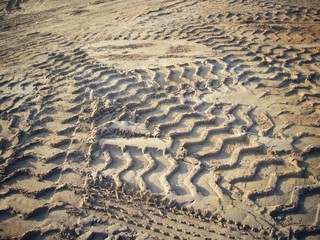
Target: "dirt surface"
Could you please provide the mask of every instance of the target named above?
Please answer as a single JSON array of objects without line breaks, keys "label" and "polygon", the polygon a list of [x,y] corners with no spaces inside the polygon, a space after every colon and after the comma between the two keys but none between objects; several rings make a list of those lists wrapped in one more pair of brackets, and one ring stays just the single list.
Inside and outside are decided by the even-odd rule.
[{"label": "dirt surface", "polygon": [[4,13],[0,23],[0,239],[267,239],[320,239],[320,5],[318,0],[293,1],[177,0],[170,1],[120,0],[28,0],[15,7],[15,1],[0,1],[0,10]]}]

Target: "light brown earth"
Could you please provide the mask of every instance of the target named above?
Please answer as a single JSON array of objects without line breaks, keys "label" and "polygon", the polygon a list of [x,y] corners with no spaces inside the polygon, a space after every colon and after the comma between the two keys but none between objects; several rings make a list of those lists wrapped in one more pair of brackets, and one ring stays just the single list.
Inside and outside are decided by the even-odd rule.
[{"label": "light brown earth", "polygon": [[[129,0],[29,0],[3,14],[0,24],[0,239],[273,239],[320,239],[320,21],[320,2],[316,0],[297,1],[245,0],[159,0],[155,1]],[[9,2],[1,0],[1,10]]]}]

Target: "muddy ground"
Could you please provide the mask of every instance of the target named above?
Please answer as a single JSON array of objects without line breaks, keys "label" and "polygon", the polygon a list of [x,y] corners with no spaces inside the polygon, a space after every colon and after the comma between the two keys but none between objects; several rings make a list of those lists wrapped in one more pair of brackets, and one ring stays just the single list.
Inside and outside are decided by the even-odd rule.
[{"label": "muddy ground", "polygon": [[295,1],[175,0],[144,1],[140,0],[76,0],[72,1],[28,0],[6,8],[8,1],[1,0],[0,9],[3,14],[0,23],[0,239],[266,239],[320,239],[320,5],[318,0]]}]

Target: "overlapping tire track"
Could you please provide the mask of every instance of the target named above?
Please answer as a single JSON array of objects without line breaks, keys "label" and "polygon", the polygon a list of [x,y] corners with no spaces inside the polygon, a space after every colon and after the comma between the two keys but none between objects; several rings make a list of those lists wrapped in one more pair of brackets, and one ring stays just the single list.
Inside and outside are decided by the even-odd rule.
[{"label": "overlapping tire track", "polygon": [[[12,138],[1,138],[1,197],[3,201],[1,213],[3,236],[43,238],[51,233],[70,238],[76,237],[109,236],[103,227],[113,225],[127,226],[124,236],[135,236],[132,230],[163,238],[167,236],[185,238],[241,238],[241,233],[253,238],[275,237],[279,230],[286,236],[319,235],[319,180],[314,166],[319,150],[318,146],[307,147],[308,143],[319,139],[319,117],[316,108],[319,104],[318,47],[319,38],[315,33],[318,28],[318,10],[286,6],[273,13],[244,14],[231,12],[208,15],[205,19],[178,19],[179,28],[169,24],[163,29],[144,32],[138,29],[115,36],[114,40],[164,40],[178,38],[203,44],[211,48],[217,55],[202,62],[198,61],[147,69],[138,69],[128,72],[111,68],[91,59],[85,51],[60,36],[36,33],[32,43],[21,44],[12,55],[8,49],[0,51],[7,64],[19,59],[28,60],[32,69],[23,76],[9,77],[16,69],[1,76],[1,88],[7,92],[1,99],[1,133],[11,132]],[[147,12],[135,19],[146,21],[175,13],[177,7],[184,8],[195,7],[199,2],[178,1],[162,8]],[[200,209],[209,203],[210,208],[223,216],[218,220]],[[54,224],[56,212],[69,217],[71,222]],[[5,227],[18,222],[23,227],[15,234],[6,231]],[[23,209],[14,202],[17,195],[21,196],[30,208]],[[39,51],[44,44],[58,46],[59,51]],[[74,85],[70,98],[62,89],[71,81]],[[307,114],[303,117],[286,121],[302,108]],[[230,205],[242,212],[238,218],[232,220]],[[73,226],[72,221],[89,221],[83,226]],[[255,218],[260,229],[246,225]],[[243,220],[244,213],[249,215],[252,206],[258,211]],[[50,219],[48,225],[34,224],[42,219]],[[99,219],[85,220],[90,214],[96,214]],[[263,8],[283,6],[264,3]],[[102,227],[97,229],[88,227],[92,222]],[[306,26],[315,29],[305,34]],[[198,215],[192,208],[200,205]],[[291,28],[283,27],[283,23],[292,24]],[[45,152],[50,152],[50,158],[43,157]],[[241,94],[247,94],[248,99],[240,98]],[[296,149],[286,147],[291,142]],[[270,106],[278,115],[271,114]],[[269,233],[261,229],[270,227]],[[301,133],[303,126],[308,128]],[[230,96],[234,97],[235,105]]]},{"label": "overlapping tire track", "polygon": [[[163,30],[153,33],[148,31],[149,39],[168,39],[168,35],[207,45],[217,52],[221,57],[201,63],[193,63],[147,70],[159,86],[170,84],[169,91],[173,91],[177,88],[188,89],[184,96],[188,103],[195,104],[194,109],[198,107],[196,101],[188,100],[188,93],[206,92],[222,89],[226,91],[233,91],[239,86],[245,89],[254,89],[253,86],[260,90],[261,95],[260,99],[270,99],[270,96],[281,96],[289,97],[297,94],[303,98],[297,101],[299,105],[310,99],[317,101],[317,76],[314,71],[319,67],[313,65],[318,63],[317,56],[318,47],[312,45],[319,41],[314,31],[306,32],[304,27],[308,25],[317,30],[317,17],[306,17],[317,15],[318,10],[297,8],[289,6],[276,12],[276,15],[259,13],[254,16],[240,14],[228,13],[225,19],[213,15],[209,16],[206,23],[188,23],[178,30]],[[237,126],[251,134],[261,137],[269,137],[280,136],[280,138],[290,137],[302,139],[294,132],[288,131],[284,134],[282,130],[292,129],[296,123],[290,122],[280,128],[273,122],[279,115],[291,113],[283,111],[277,116],[272,116],[248,102],[248,106],[240,104],[240,109],[248,107],[253,112],[242,112],[238,115],[234,116],[226,114],[217,116],[226,121],[226,126],[231,125],[227,132]],[[174,140],[173,149],[180,151],[176,157],[185,157],[191,154],[202,159],[206,156],[194,150],[196,144],[210,143],[210,130],[201,135],[198,140],[179,144],[179,138],[180,134],[188,139],[195,127],[190,126],[181,131],[178,126],[184,126],[181,121],[186,115],[173,112],[170,107],[157,117],[159,122],[154,123],[156,117],[143,119],[148,110],[153,114],[155,109],[162,109],[156,105],[149,109],[139,110],[139,121],[152,120],[150,131],[155,127],[161,131],[164,137],[169,126],[176,127],[178,132],[168,133]],[[279,169],[269,180],[269,185],[260,190],[241,189],[239,194],[263,208],[266,202],[261,201],[261,197],[267,197],[274,194],[279,187],[290,186],[292,178],[301,178],[301,184],[304,180],[305,172],[301,168],[302,162],[298,161],[296,166],[291,165],[289,156],[284,155],[279,161],[284,165],[284,171]],[[253,147],[244,147],[233,148],[235,152],[224,152],[231,147],[225,145],[229,138],[220,141],[218,140],[214,151],[208,156],[220,158],[221,153],[230,155],[229,164],[223,163],[213,163],[218,174],[224,175],[224,171],[238,173],[238,168],[243,164],[241,155],[247,148],[250,153],[264,149],[261,145],[255,145],[253,139]],[[196,76],[193,74],[200,71],[195,68],[189,68],[190,64],[202,65],[205,69],[209,69],[210,75]],[[211,28],[209,24],[227,22],[239,23],[238,27],[228,28],[217,25]],[[250,168],[248,175],[249,179],[260,179],[259,170]],[[232,191],[234,180],[231,179],[231,185],[221,186],[225,191]],[[318,232],[316,227],[307,228],[303,234]],[[294,24],[290,29],[281,26],[284,22]],[[294,47],[295,43],[311,45],[307,47]],[[285,195],[296,194],[292,188],[287,190]],[[268,163],[272,166],[275,162],[275,168],[279,162],[271,159]],[[244,138],[244,146],[252,141],[247,138]],[[242,177],[235,177],[237,184],[241,182]],[[261,29],[255,30],[250,28],[250,24]],[[318,130],[312,136],[319,139]],[[270,209],[270,216],[275,217],[274,211]],[[311,219],[318,217],[309,212]],[[313,83],[306,82],[310,78],[314,78]],[[310,201],[314,203],[313,209],[316,208],[315,199]],[[286,89],[279,93],[279,87]],[[250,162],[250,158],[246,156],[246,162]],[[267,149],[261,153],[266,154],[269,150]],[[296,231],[299,236],[301,228]],[[223,176],[219,181],[225,181]],[[288,179],[286,184],[282,179]],[[279,47],[282,43],[286,47]],[[292,211],[299,211],[297,207]],[[195,176],[188,178],[194,180]],[[262,166],[253,164],[250,166]],[[313,117],[318,118],[316,113]],[[239,126],[240,122],[245,124]],[[311,135],[305,134],[307,138]],[[179,106],[183,110],[183,105]],[[162,127],[162,122],[166,122]],[[209,78],[212,82],[208,83]],[[301,86],[302,81],[305,85]]]}]

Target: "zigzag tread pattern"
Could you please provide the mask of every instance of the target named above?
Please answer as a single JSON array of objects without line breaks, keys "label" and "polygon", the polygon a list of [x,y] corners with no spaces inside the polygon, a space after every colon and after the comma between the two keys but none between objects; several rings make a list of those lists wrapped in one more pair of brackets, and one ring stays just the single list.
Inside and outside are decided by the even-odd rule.
[{"label": "zigzag tread pattern", "polygon": [[[35,21],[27,18],[29,13],[19,16],[15,22],[9,17],[4,21],[0,52],[4,74],[0,76],[1,103],[0,108],[0,185],[1,189],[0,220],[1,236],[26,239],[45,238],[52,235],[62,238],[106,238],[111,234],[104,229],[115,228],[112,234],[122,237],[135,237],[141,233],[160,238],[210,239],[247,237],[252,239],[283,236],[319,235],[319,178],[317,171],[318,147],[305,145],[319,140],[319,75],[317,71],[319,67],[319,10],[265,1],[239,1],[245,9],[236,13],[232,10],[237,1],[216,1],[217,5],[227,7],[223,14],[209,1],[194,1],[176,0],[152,5],[135,16],[117,16],[116,20],[133,22],[125,31],[120,26],[112,35],[104,36],[110,26],[103,26],[83,36],[71,34],[68,40],[58,34],[34,32],[29,35],[19,33],[16,40],[10,34]],[[104,64],[88,53],[86,47],[78,47],[101,39],[115,41],[170,41],[174,39],[204,45],[215,53],[212,57],[169,65],[124,71]],[[84,16],[94,9],[107,6],[104,1],[95,1],[90,7],[68,12],[69,16]],[[23,74],[15,74],[18,70],[14,62],[26,61]],[[21,225],[16,233],[10,232],[10,225]],[[113,1],[110,6],[122,6],[125,1]],[[239,211],[239,216],[233,217],[231,206]],[[165,24],[160,26],[152,25],[165,19]],[[11,40],[12,46],[5,48],[5,41]],[[258,210],[245,219],[253,207]],[[45,21],[45,13],[36,15]],[[24,207],[17,202],[19,198],[25,203]],[[149,30],[143,26],[150,21]],[[252,6],[256,11],[245,11]],[[181,17],[189,11],[189,17]]]}]

